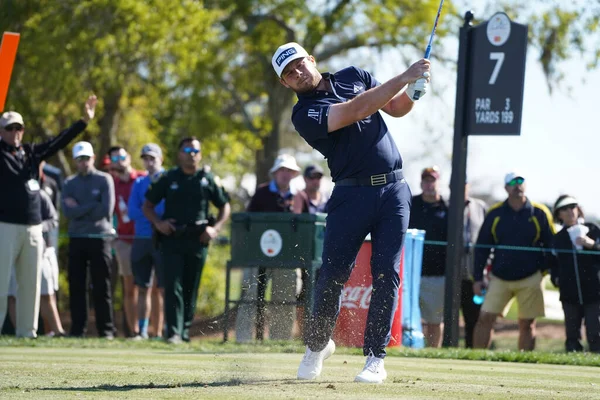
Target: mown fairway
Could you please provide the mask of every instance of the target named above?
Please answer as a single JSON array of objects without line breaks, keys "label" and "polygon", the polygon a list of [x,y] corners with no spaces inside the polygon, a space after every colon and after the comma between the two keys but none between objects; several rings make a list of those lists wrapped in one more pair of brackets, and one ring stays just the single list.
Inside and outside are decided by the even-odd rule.
[{"label": "mown fairway", "polygon": [[0,398],[128,398],[269,399],[274,398],[297,399],[306,398],[347,399],[398,398],[464,399],[473,398],[500,399],[515,398],[530,399],[537,398],[600,399],[600,367],[443,359],[390,356],[385,360],[389,376],[386,384],[375,386],[357,384],[351,381],[362,368],[364,358],[353,351],[342,349],[326,362],[322,378],[317,382],[300,382],[294,379],[301,353],[289,353],[298,350],[299,346],[283,346],[253,351],[251,346],[242,346],[213,344],[197,346],[169,347],[160,343],[132,343],[120,340],[110,343],[90,339],[84,344],[62,339],[54,342],[0,342]]}]

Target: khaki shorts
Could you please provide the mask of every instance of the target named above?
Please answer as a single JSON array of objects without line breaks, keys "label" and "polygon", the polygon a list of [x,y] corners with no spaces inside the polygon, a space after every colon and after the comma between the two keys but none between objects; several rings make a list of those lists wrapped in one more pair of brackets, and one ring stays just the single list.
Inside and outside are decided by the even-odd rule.
[{"label": "khaki shorts", "polygon": [[518,305],[518,319],[532,319],[545,316],[545,312],[542,285],[543,278],[542,273],[538,271],[530,277],[515,281],[507,281],[490,274],[490,280],[484,302],[480,311],[497,314],[501,314],[504,318],[508,312],[513,299],[516,298]]},{"label": "khaki shorts", "polygon": [[133,274],[132,270],[131,257],[132,244],[121,240],[115,240],[112,245],[115,252],[116,258],[118,263],[119,273],[120,276],[132,276]]},{"label": "khaki shorts", "polygon": [[[57,257],[54,247],[48,247],[44,250],[41,268],[41,277],[40,294],[42,296],[55,294],[59,288],[59,273]],[[8,295],[10,297],[16,297],[17,291],[16,273],[13,266],[11,273]]]}]

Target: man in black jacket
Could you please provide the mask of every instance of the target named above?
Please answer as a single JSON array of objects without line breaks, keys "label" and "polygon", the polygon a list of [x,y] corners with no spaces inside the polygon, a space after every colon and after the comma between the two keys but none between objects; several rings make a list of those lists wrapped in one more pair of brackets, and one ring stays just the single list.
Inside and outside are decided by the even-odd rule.
[{"label": "man in black jacket", "polygon": [[[439,244],[425,244],[423,252],[423,256],[419,302],[423,324],[423,331],[428,347],[440,347],[443,333],[443,322],[446,254],[446,246]],[[445,242],[447,240],[448,208],[440,193],[439,182],[440,174],[438,166],[423,169],[421,176],[421,184],[422,194],[412,197],[409,228],[426,230],[425,237],[427,241]]]},{"label": "man in black jacket", "polygon": [[35,338],[38,320],[41,265],[43,250],[42,226],[39,175],[39,163],[50,157],[66,146],[80,133],[86,128],[87,124],[94,116],[97,100],[95,96],[90,96],[85,103],[85,111],[82,119],[55,137],[41,144],[22,144],[25,126],[22,116],[14,111],[4,112],[0,118],[0,174],[2,178],[5,195],[0,196],[0,275],[0,321],[4,321],[7,308],[7,299],[5,295],[8,290],[11,268],[14,264],[18,287],[16,332],[17,336]]}]

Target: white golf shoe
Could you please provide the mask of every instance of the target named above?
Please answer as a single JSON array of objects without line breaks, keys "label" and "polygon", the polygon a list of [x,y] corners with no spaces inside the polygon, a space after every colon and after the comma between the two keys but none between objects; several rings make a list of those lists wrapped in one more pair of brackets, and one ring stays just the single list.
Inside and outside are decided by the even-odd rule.
[{"label": "white golf shoe", "polygon": [[324,360],[330,357],[335,351],[335,343],[330,339],[326,347],[322,351],[314,352],[307,348],[301,363],[298,369],[297,378],[304,380],[312,380],[317,378],[321,373]]},{"label": "white golf shoe", "polygon": [[369,355],[367,358],[364,368],[361,373],[358,374],[355,379],[355,382],[367,383],[376,384],[381,384],[387,377],[387,373],[384,367],[384,359]]}]

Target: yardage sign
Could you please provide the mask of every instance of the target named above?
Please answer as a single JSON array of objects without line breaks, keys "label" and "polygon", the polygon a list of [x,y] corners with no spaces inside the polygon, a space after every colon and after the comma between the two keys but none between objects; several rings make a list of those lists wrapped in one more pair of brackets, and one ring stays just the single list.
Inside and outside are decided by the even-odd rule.
[{"label": "yardage sign", "polygon": [[466,100],[467,114],[465,129],[467,135],[519,135],[521,126],[527,43],[527,26],[510,21],[507,15],[503,13],[497,13],[487,21],[471,29],[470,34],[470,68],[467,75],[468,91]]}]

